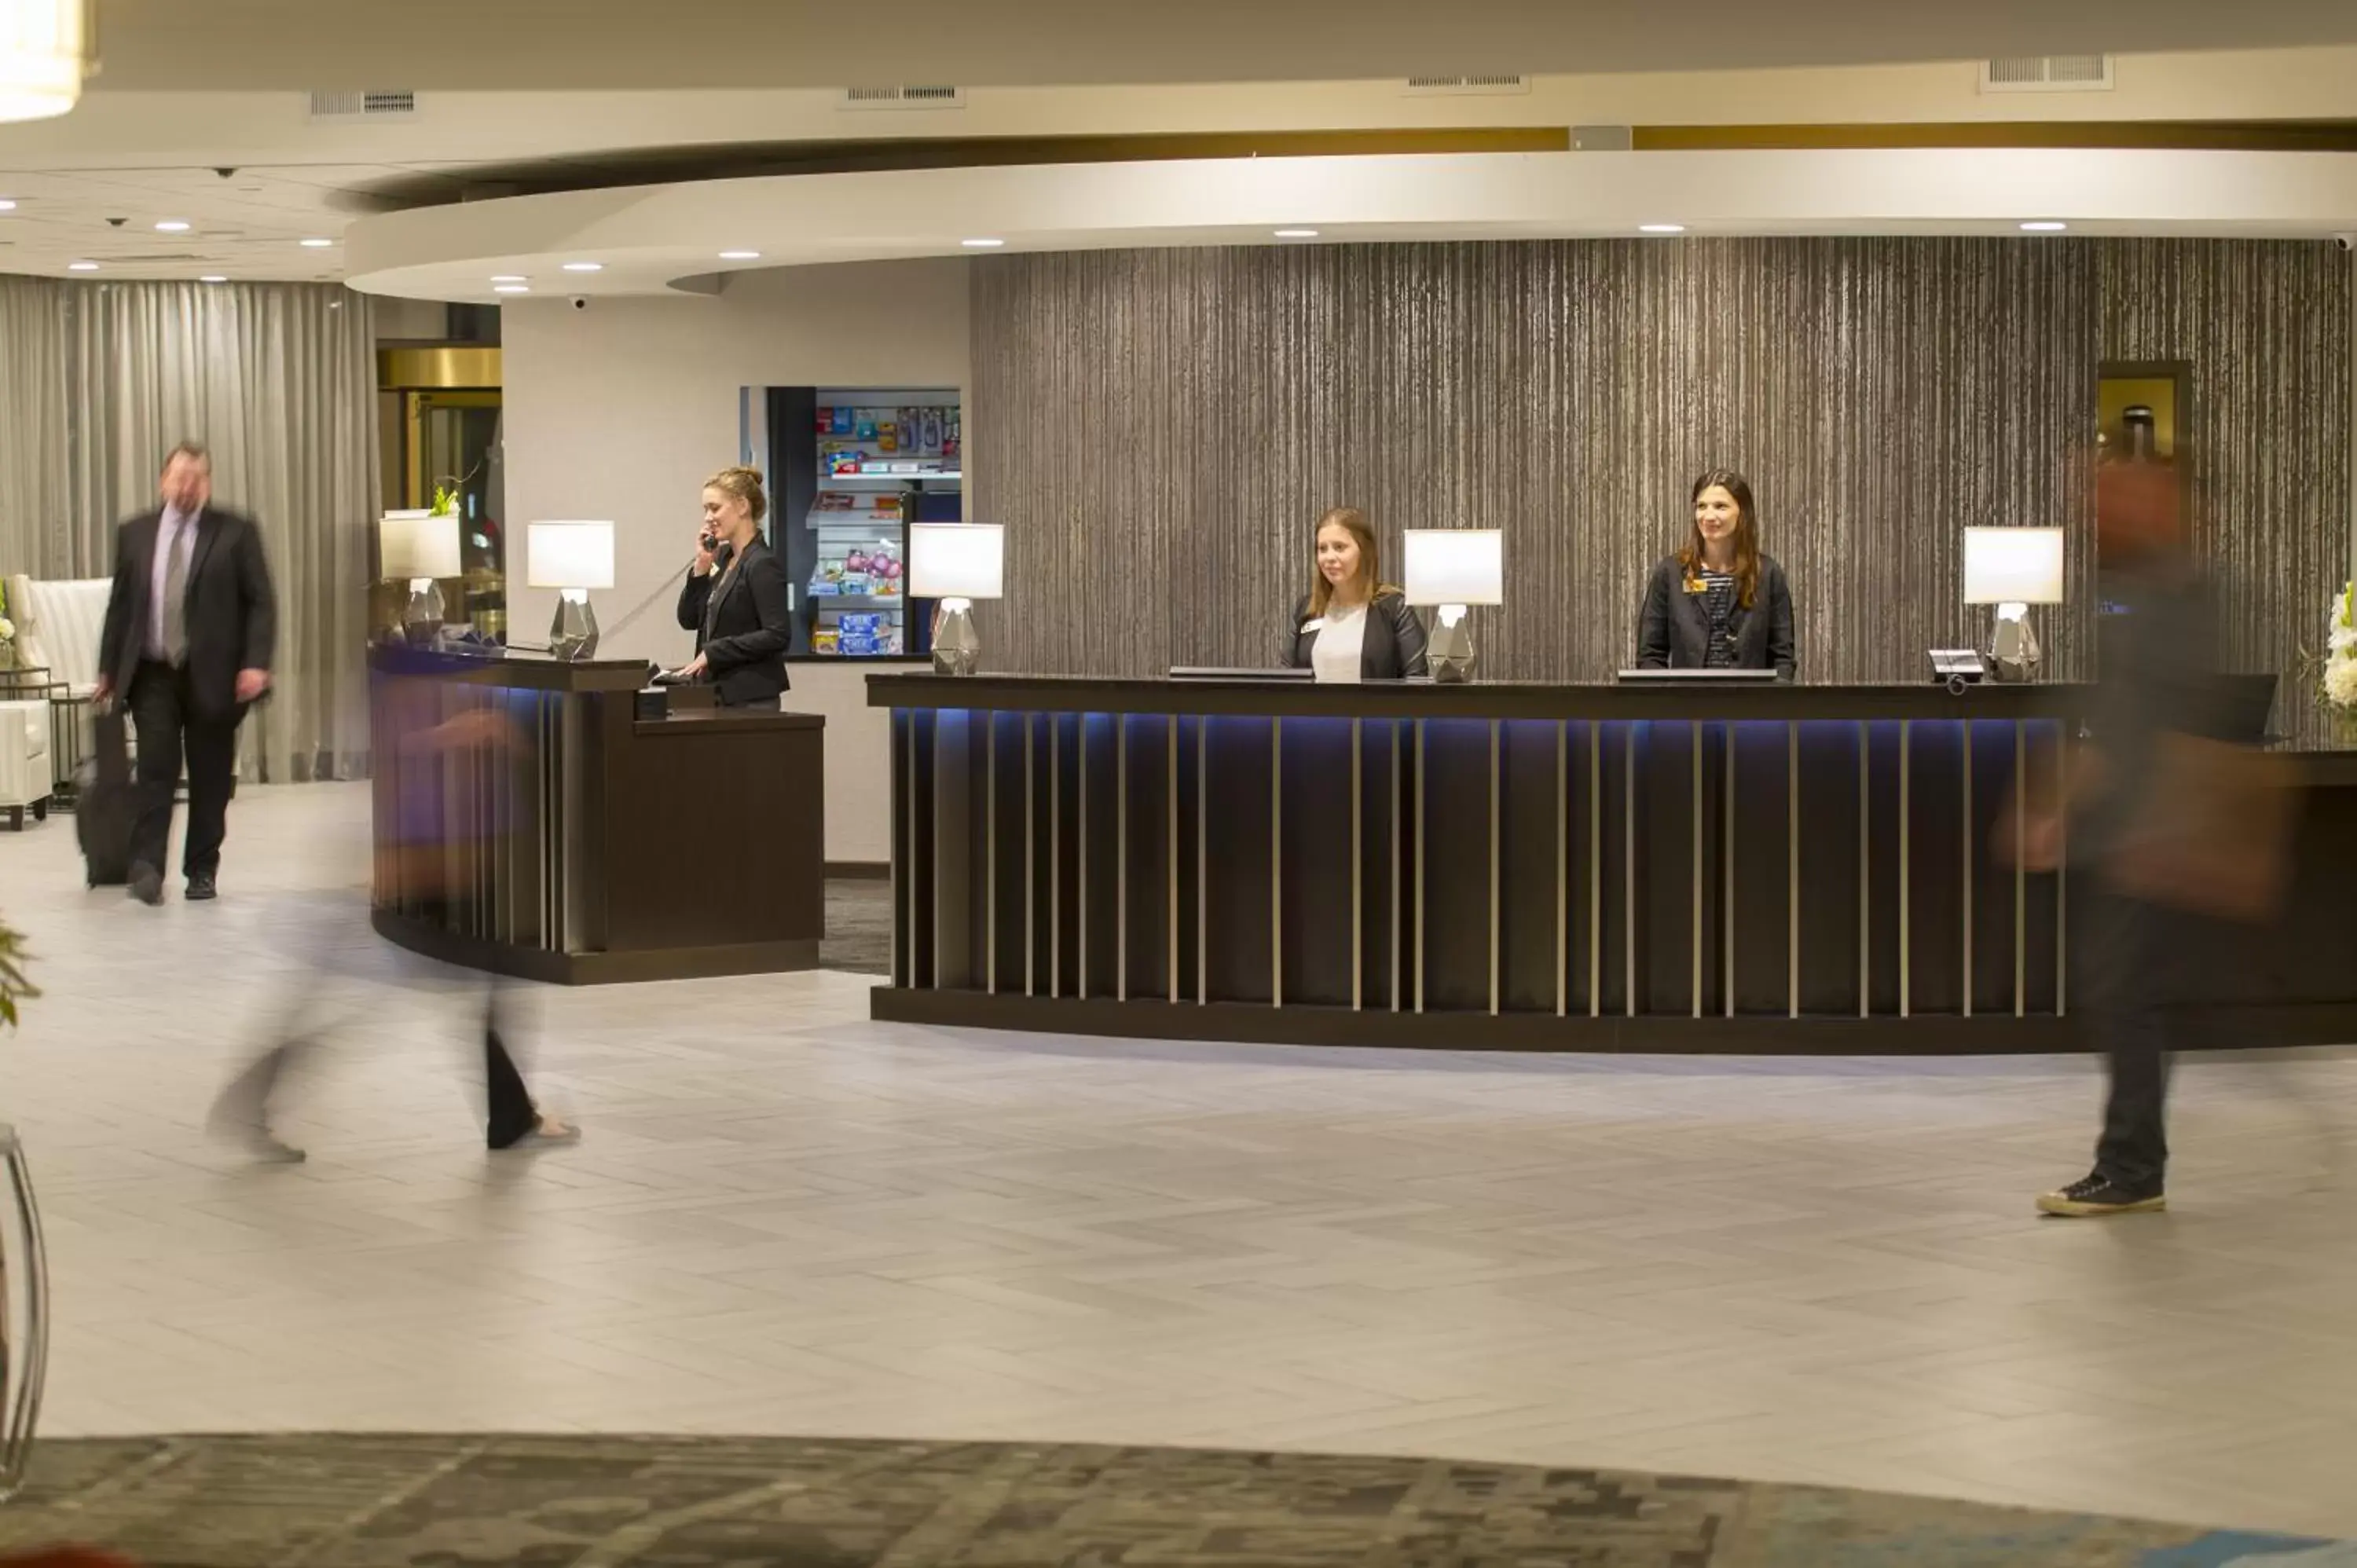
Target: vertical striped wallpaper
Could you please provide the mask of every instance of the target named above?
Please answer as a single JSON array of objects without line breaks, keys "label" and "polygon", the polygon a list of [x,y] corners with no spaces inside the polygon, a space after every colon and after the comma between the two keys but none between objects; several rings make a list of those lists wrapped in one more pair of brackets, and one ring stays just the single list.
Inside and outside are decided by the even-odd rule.
[{"label": "vertical striped wallpaper", "polygon": [[[1313,521],[1332,504],[1366,508],[1395,567],[1399,531],[1415,525],[1504,528],[1510,578],[1505,606],[1476,615],[1486,674],[1504,678],[1600,680],[1629,660],[1645,570],[1684,535],[1691,476],[1721,462],[1750,475],[1761,507],[1764,546],[1792,575],[1804,680],[1920,679],[1923,648],[1976,640],[1985,612],[1960,605],[1963,526],[2060,522],[2072,528],[2073,585],[2090,581],[2096,371],[2104,359],[2192,360],[2201,527],[2229,585],[2236,653],[2255,668],[2288,660],[2348,554],[2350,274],[2330,243],[1877,238],[1557,242],[1102,252],[987,258],[974,266],[974,402],[967,439],[976,515],[1007,523],[1011,593],[985,631],[994,666],[1045,672],[1157,674],[1172,664],[1261,665],[1275,659],[1293,600],[1308,587]],[[2072,606],[2040,613],[2054,673],[2092,674],[2093,595],[2075,585]]]}]

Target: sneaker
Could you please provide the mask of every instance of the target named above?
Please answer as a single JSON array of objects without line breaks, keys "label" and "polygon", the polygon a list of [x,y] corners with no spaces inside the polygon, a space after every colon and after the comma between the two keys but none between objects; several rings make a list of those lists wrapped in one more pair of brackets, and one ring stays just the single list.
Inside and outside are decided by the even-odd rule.
[{"label": "sneaker", "polygon": [[2051,1217],[2087,1218],[2166,1210],[2167,1201],[2159,1185],[2133,1187],[2122,1186],[2101,1175],[2092,1175],[2063,1188],[2041,1195],[2036,1202],[2040,1210]]}]

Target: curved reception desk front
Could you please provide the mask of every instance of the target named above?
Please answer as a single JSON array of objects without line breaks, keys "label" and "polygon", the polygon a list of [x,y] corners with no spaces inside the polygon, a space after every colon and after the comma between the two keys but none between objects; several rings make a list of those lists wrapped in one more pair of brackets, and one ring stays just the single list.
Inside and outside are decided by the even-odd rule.
[{"label": "curved reception desk front", "polygon": [[[2073,1049],[2071,876],[2020,872],[1992,853],[1999,814],[2058,777],[2088,693],[2076,686],[1598,686],[970,678],[872,675],[869,703],[892,709],[895,935],[891,983],[873,993],[876,1018],[1089,1034],[1372,1046],[1654,1051],[1999,1052]],[[2357,765],[2333,753],[2303,759],[2311,787],[2291,917],[2272,934],[2220,929],[2193,1004],[2239,1026],[2215,1043],[2278,1045],[2357,1038],[2357,919],[2341,911],[2339,867],[2357,863]]]},{"label": "curved reception desk front", "polygon": [[374,770],[372,925],[382,936],[426,955],[484,971],[563,983],[676,979],[814,967],[823,927],[822,718],[815,715],[705,707],[641,718],[636,700],[648,668],[641,660],[568,661],[521,653],[469,658],[382,647],[371,650],[370,671]]}]

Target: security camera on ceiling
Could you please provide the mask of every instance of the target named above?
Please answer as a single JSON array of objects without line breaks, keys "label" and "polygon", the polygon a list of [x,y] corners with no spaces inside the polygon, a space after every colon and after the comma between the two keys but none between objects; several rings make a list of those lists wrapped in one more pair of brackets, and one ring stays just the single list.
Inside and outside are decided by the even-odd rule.
[{"label": "security camera on ceiling", "polygon": [[589,300],[585,296],[575,295],[570,297],[570,304],[572,308],[577,311],[586,311],[589,306]]}]

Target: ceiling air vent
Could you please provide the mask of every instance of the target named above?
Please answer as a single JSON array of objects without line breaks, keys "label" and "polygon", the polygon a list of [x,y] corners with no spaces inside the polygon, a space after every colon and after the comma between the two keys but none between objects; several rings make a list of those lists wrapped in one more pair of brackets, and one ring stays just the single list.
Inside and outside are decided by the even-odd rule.
[{"label": "ceiling air vent", "polygon": [[402,89],[340,91],[315,91],[310,94],[309,116],[313,121],[363,119],[377,120],[414,118],[417,113],[416,92]]},{"label": "ceiling air vent", "polygon": [[1451,75],[1448,76],[1423,76],[1408,78],[1404,88],[1405,96],[1522,95],[1530,91],[1528,79],[1520,75]]},{"label": "ceiling air vent", "polygon": [[838,107],[846,110],[931,110],[963,109],[966,96],[962,87],[934,86],[853,87],[845,90]]},{"label": "ceiling air vent", "polygon": [[2115,86],[2113,58],[2107,55],[2085,54],[2078,55],[2004,57],[1983,61],[1980,71],[1979,91],[1984,93],[2110,91]]}]

